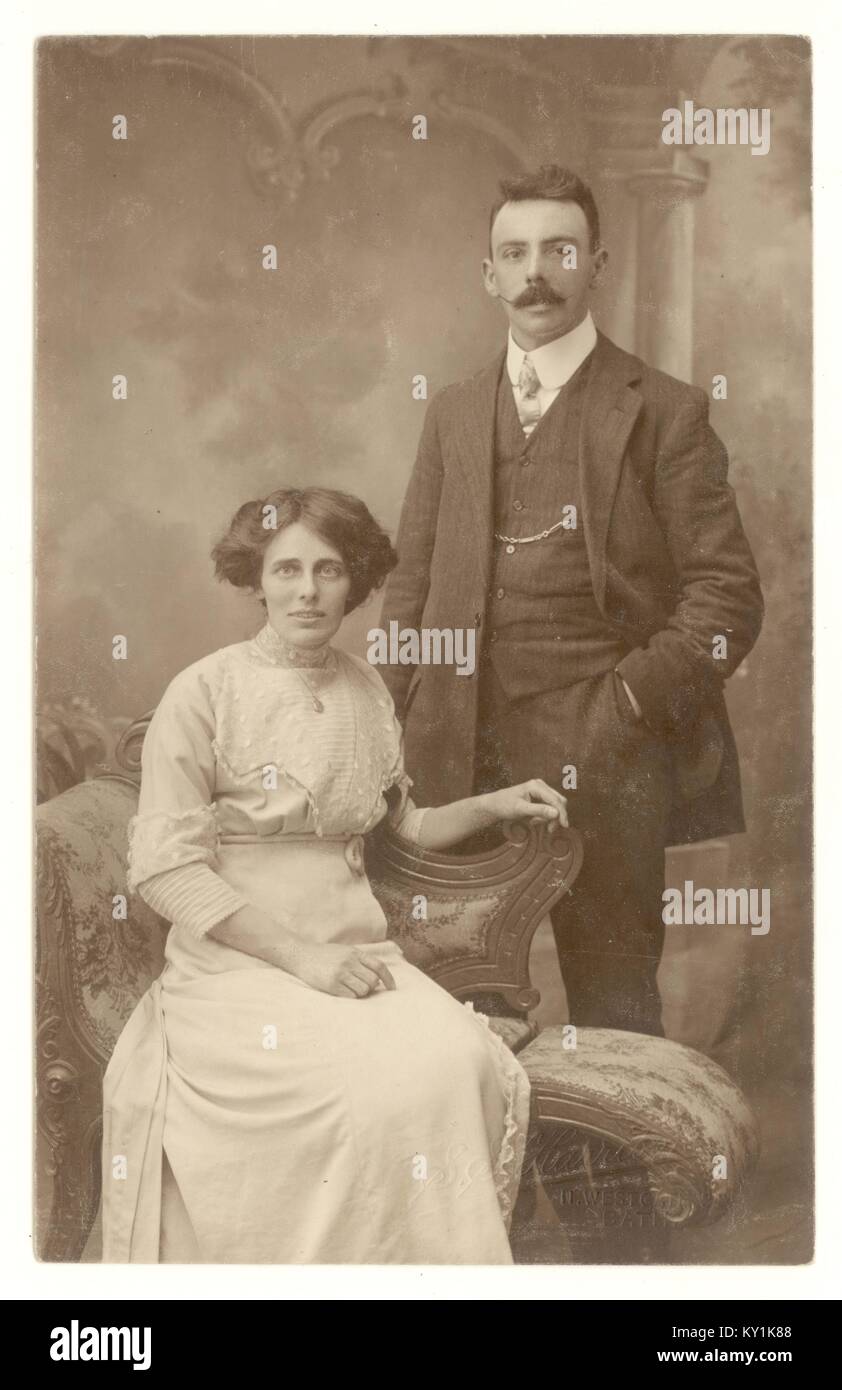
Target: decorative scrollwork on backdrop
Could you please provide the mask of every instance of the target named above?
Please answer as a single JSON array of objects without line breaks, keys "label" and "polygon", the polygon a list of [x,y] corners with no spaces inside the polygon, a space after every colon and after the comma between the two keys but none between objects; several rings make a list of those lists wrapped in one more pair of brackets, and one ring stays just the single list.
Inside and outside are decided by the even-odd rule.
[{"label": "decorative scrollwork on backdrop", "polygon": [[164,39],[126,39],[109,41],[91,40],[85,45],[91,54],[109,61],[123,56],[129,44],[141,45],[142,60],[152,67],[208,76],[229,93],[242,100],[257,117],[265,135],[253,134],[246,149],[247,166],[254,186],[263,193],[283,192],[292,203],[308,180],[323,181],[340,162],[340,149],[329,140],[332,134],[352,122],[368,118],[408,124],[418,110],[437,114],[452,124],[470,127],[495,142],[518,168],[528,164],[528,152],[515,131],[490,113],[454,99],[418,80],[411,89],[398,72],[384,72],[377,86],[348,92],[297,117],[265,82],[210,44]]}]

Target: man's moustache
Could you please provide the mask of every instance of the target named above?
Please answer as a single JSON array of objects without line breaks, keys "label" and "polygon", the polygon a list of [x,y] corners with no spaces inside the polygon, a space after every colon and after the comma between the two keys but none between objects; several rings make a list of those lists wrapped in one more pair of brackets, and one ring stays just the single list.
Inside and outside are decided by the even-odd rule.
[{"label": "man's moustache", "polygon": [[524,308],[539,304],[558,305],[565,303],[563,298],[548,290],[533,290],[525,292],[513,300],[509,300],[504,296],[498,295],[505,302],[516,308]]}]

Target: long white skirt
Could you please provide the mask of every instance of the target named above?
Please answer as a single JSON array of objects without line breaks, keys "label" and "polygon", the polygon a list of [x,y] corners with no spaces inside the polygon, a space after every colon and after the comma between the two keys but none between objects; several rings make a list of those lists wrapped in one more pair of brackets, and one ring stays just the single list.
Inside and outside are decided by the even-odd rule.
[{"label": "long white skirt", "polygon": [[110,1262],[192,1261],[218,1263],[511,1263],[508,1228],[520,1177],[529,1113],[529,1083],[523,1069],[481,1016],[452,997],[406,961],[396,943],[385,940],[385,920],[366,880],[350,873],[341,844],[307,838],[309,842],[222,845],[219,872],[268,913],[282,903],[312,938],[368,945],[388,964],[398,987],[358,1000],[333,997],[262,961],[209,939],[197,940],[176,924],[169,933],[164,972],[143,996],[120,1037],[104,1078],[103,1179],[103,1261]]}]

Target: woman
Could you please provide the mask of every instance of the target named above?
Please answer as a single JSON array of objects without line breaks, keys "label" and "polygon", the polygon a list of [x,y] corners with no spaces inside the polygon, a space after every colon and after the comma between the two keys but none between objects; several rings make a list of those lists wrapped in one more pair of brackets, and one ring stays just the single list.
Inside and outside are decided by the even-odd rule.
[{"label": "woman", "polygon": [[218,576],[261,597],[268,621],[254,639],[223,648],[182,671],[168,687],[145,736],[139,809],[130,826],[129,885],[170,923],[164,971],[137,1006],[119,1039],[104,1079],[103,1256],[105,1261],[252,1263],[326,1262],[510,1263],[507,1229],[520,1172],[528,1115],[528,1082],[519,1064],[471,1007],[461,1005],[403,958],[365,876],[361,838],[388,813],[401,834],[431,848],[444,848],[499,820],[540,816],[566,822],[564,798],[539,781],[437,808],[414,808],[402,762],[401,732],[386,687],[371,665],[330,645],[343,617],[380,585],[397,556],[362,501],[333,490],[282,490],[241,507],[213,553]]}]

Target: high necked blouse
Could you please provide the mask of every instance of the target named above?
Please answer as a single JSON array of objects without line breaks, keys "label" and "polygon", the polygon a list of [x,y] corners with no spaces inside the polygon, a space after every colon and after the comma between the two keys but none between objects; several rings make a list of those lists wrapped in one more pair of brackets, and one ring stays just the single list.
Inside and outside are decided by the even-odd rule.
[{"label": "high necked blouse", "polygon": [[137,813],[130,823],[129,884],[161,915],[200,936],[248,901],[217,872],[220,846],[231,842],[270,843],[294,835],[352,840],[373,828],[387,813],[402,836],[417,840],[423,813],[408,797],[411,783],[404,770],[402,734],[390,695],[377,670],[363,659],[328,646],[322,665],[291,664],[291,654],[268,623],[254,639],[222,648],[185,669],[170,683],[151,721],[143,744],[141,789]]}]

